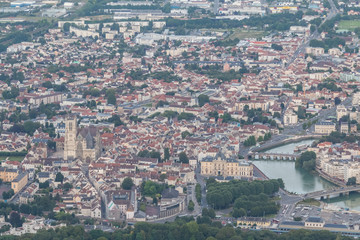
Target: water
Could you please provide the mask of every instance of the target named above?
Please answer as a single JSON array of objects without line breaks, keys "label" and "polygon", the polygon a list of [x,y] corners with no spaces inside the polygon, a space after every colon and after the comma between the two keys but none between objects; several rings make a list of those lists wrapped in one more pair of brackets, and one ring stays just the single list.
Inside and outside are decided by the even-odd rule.
[{"label": "water", "polygon": [[322,190],[328,188],[334,187],[333,184],[323,179],[316,175],[313,175],[302,169],[295,168],[295,161],[267,160],[257,160],[253,162],[265,175],[272,179],[277,178],[282,178],[285,184],[285,188],[290,192],[301,194]]},{"label": "water", "polygon": [[304,140],[304,141],[293,143],[288,144],[271,149],[264,152],[271,153],[279,153],[290,154],[294,153],[295,147],[298,146],[306,144],[306,145],[310,145],[315,141],[313,140]]},{"label": "water", "polygon": [[327,199],[329,200],[324,200],[324,202],[343,208],[348,208],[352,210],[355,210],[360,211],[360,193],[358,192],[352,192],[348,195],[350,196],[344,196],[333,198]]},{"label": "water", "polygon": [[[283,179],[285,185],[285,189],[291,192],[302,194],[326,189],[334,187],[335,185],[331,183],[317,175],[309,173],[303,169],[295,168],[295,161],[273,160],[254,160],[254,164],[267,176],[272,179],[281,178]],[[336,205],[340,207],[347,208],[360,211],[360,193],[351,193],[350,196],[346,196],[333,198],[328,200],[328,204],[329,203]],[[295,147],[301,145],[305,144],[309,145],[315,140],[305,140],[303,141],[289,144],[272,149],[265,152],[272,153],[294,153]]]}]

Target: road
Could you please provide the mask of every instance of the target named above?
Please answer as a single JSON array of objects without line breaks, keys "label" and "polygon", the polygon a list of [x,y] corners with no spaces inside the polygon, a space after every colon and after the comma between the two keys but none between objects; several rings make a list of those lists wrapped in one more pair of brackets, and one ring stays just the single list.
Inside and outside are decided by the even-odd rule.
[{"label": "road", "polygon": [[[303,124],[306,123],[316,121],[320,122],[325,120],[329,117],[332,116],[336,116],[336,106],[333,107],[328,109],[324,109],[320,111],[318,115],[312,118],[299,123],[295,125],[287,126],[284,129],[279,135],[272,136],[272,138],[268,141],[258,147],[248,148],[246,148],[240,145],[240,149],[239,154],[243,156],[246,156],[250,149],[252,152],[256,152],[259,147],[262,147],[261,148],[273,145],[275,143],[280,142],[295,136],[301,136],[298,134],[303,133],[300,135],[304,136],[309,135],[313,135],[315,128],[314,123],[306,132],[303,128]],[[351,98],[347,98],[340,104],[342,104],[346,107],[350,107],[352,104]]]},{"label": "road", "polygon": [[[300,45],[291,58],[286,64],[285,67],[288,68],[295,60],[299,55],[304,53],[306,48],[309,45],[310,41],[315,39],[319,38],[320,34],[318,31],[318,29],[316,29],[309,37],[309,38]],[[326,17],[320,25],[321,26],[327,21],[331,19],[336,16],[339,12],[334,3],[333,0],[329,0],[329,1],[331,8]]]},{"label": "road", "polygon": [[206,184],[205,180],[203,176],[201,176],[200,171],[200,165],[199,163],[195,171],[197,182],[200,184],[202,191],[201,208],[208,208],[207,200],[206,199]]},{"label": "road", "polygon": [[292,218],[291,214],[294,210],[296,206],[297,203],[302,200],[302,197],[295,195],[291,195],[284,191],[285,190],[280,189],[279,191],[280,199],[281,197],[280,203],[281,207],[276,218],[280,221],[283,221],[292,220]]}]

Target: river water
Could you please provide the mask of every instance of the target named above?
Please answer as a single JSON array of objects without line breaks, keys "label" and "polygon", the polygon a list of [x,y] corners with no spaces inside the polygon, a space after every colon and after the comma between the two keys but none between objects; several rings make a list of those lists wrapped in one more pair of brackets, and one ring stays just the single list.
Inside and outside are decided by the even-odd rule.
[{"label": "river water", "polygon": [[[317,175],[308,172],[302,169],[295,168],[295,161],[273,160],[254,160],[253,163],[267,176],[272,179],[281,178],[283,179],[285,185],[285,189],[291,192],[302,194],[322,190],[329,188],[335,187],[335,185],[331,183]],[[360,211],[360,193],[351,193],[350,196],[339,197],[333,198],[327,201],[327,202],[340,207],[347,208]],[[305,140],[303,141],[289,144],[282,146],[265,151],[271,153],[294,153],[295,147],[301,145],[305,144],[310,145],[314,140]]]}]

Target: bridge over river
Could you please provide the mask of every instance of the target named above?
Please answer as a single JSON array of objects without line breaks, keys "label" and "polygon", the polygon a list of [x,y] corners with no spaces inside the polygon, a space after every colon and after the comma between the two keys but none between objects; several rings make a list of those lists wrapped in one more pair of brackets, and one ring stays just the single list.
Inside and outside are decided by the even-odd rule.
[{"label": "bridge over river", "polygon": [[274,153],[258,152],[248,153],[248,158],[250,155],[252,159],[262,159],[279,160],[288,160],[295,161],[299,156],[300,158],[300,154],[296,154],[278,153]]},{"label": "bridge over river", "polygon": [[300,196],[304,198],[302,199],[309,199],[314,198],[312,199],[317,199],[321,200],[322,199],[327,199],[332,197],[336,197],[340,195],[347,195],[351,192],[355,192],[360,191],[360,185],[356,185],[358,186],[353,186],[343,187],[332,189],[328,189],[320,191],[313,192],[301,195]]}]

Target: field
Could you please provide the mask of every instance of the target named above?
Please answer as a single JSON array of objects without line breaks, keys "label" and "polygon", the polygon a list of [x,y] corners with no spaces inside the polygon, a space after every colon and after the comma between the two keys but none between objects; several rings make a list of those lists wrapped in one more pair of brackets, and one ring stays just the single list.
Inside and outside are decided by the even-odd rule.
[{"label": "field", "polygon": [[342,20],[338,25],[339,30],[340,29],[353,31],[351,30],[354,30],[356,28],[360,27],[360,20]]},{"label": "field", "polygon": [[0,161],[5,160],[8,158],[9,161],[17,161],[21,162],[24,158],[24,156],[12,156],[8,157],[0,157]]},{"label": "field", "polygon": [[264,36],[264,32],[262,31],[252,31],[240,30],[236,30],[227,38],[229,39],[233,39],[237,38],[241,40],[241,39],[252,38],[258,38]]},{"label": "field", "polygon": [[224,39],[226,40],[232,40],[236,38],[237,38],[240,40],[248,38],[256,38],[261,37],[266,35],[264,31],[246,30],[236,28],[238,29],[202,29],[203,31],[207,31],[214,32],[223,33],[232,31],[233,32]]}]

